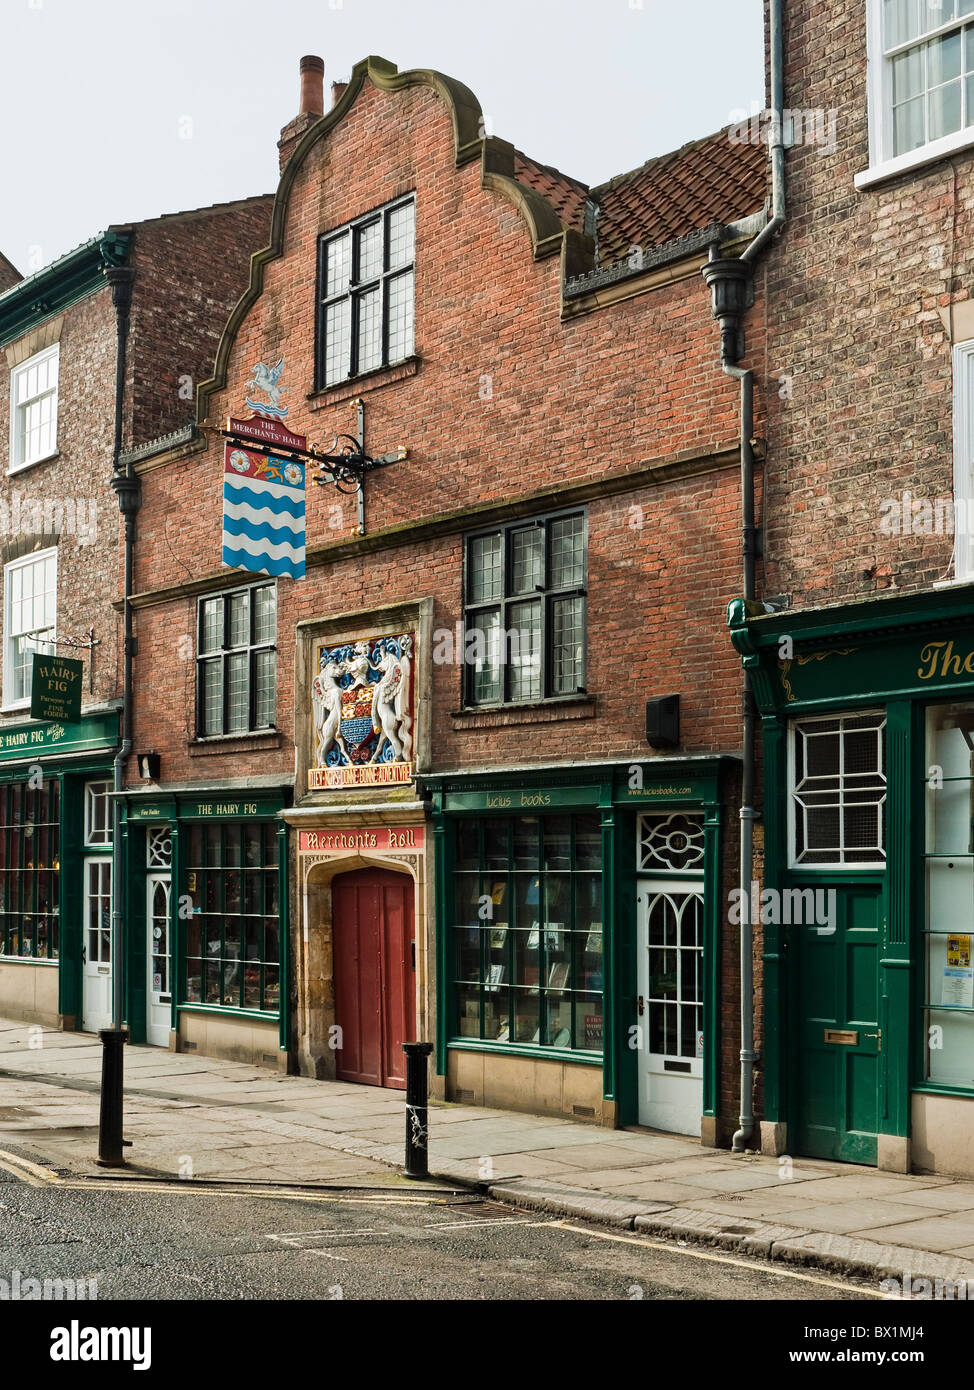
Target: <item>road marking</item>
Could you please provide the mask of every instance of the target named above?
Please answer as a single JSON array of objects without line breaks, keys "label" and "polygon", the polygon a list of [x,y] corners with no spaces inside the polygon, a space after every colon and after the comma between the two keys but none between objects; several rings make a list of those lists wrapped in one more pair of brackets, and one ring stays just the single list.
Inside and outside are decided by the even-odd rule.
[{"label": "road marking", "polygon": [[758,1264],[756,1260],[738,1259],[728,1256],[694,1250],[688,1246],[677,1247],[673,1244],[652,1241],[636,1236],[626,1236],[605,1232],[585,1229],[564,1221],[554,1223],[563,1229],[596,1238],[674,1253],[679,1253],[696,1259],[730,1265],[750,1270],[761,1269],[766,1273],[845,1291],[854,1290],[872,1298],[883,1299],[883,1293],[856,1285],[818,1278],[810,1275],[776,1267],[769,1268]]},{"label": "road marking", "polygon": [[0,1168],[31,1186],[57,1186],[68,1190],[157,1192],[237,1197],[255,1197],[272,1200],[328,1202],[352,1205],[428,1206],[433,1205],[449,1206],[465,1194],[451,1190],[434,1195],[400,1193],[393,1189],[380,1190],[375,1196],[350,1197],[340,1190],[333,1193],[311,1190],[282,1190],[244,1186],[229,1188],[199,1184],[191,1180],[157,1181],[107,1177],[70,1179],[61,1177],[52,1170],[8,1151],[0,1150]]},{"label": "road marking", "polygon": [[298,1245],[305,1240],[322,1237],[338,1237],[342,1239],[363,1236],[388,1235],[395,1234],[391,1229],[381,1230],[369,1228],[365,1229],[350,1231],[338,1229],[332,1230],[325,1229],[293,1232],[289,1233],[265,1233],[265,1238],[290,1245]]},{"label": "road marking", "polygon": [[0,1167],[32,1186],[61,1185],[63,1181],[54,1171],[7,1151],[0,1150]]},{"label": "road marking", "polygon": [[319,1203],[335,1203],[345,1205],[422,1207],[451,1204],[454,1199],[450,1197],[430,1197],[424,1198],[401,1196],[351,1197],[338,1193],[334,1194],[311,1191],[283,1191],[244,1187],[231,1189],[196,1185],[190,1180],[171,1182],[143,1182],[131,1179],[104,1180],[98,1179],[65,1180],[59,1185],[73,1190],[108,1191],[116,1193],[126,1191],[173,1193],[198,1196],[258,1198],[279,1201],[305,1201]]},{"label": "road marking", "polygon": [[534,1222],[518,1218],[491,1218],[493,1219],[461,1221],[445,1223],[441,1222],[427,1223],[425,1229],[436,1230],[471,1229],[477,1227],[502,1226],[538,1226],[556,1224],[552,1221]]}]

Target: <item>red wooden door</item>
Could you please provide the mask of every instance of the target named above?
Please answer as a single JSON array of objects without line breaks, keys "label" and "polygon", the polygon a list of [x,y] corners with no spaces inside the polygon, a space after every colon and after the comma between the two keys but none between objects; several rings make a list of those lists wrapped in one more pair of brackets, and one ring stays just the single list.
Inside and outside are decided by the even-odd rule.
[{"label": "red wooden door", "polygon": [[342,1045],[337,1058],[338,1079],[405,1089],[405,1060],[401,1043],[415,1038],[415,999],[413,958],[413,883],[410,876],[383,869],[364,869],[336,876],[332,885],[336,1021],[342,1031]]}]

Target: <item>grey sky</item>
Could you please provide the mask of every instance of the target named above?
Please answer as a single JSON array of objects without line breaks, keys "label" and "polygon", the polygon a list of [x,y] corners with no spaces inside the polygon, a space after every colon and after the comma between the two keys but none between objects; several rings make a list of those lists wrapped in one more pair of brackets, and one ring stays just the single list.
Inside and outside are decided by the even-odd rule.
[{"label": "grey sky", "polygon": [[0,223],[0,248],[25,274],[51,261],[109,225],[269,191],[276,187],[278,130],[297,111],[298,59],[315,52],[326,60],[326,90],[366,54],[380,54],[401,68],[434,67],[466,83],[478,96],[491,132],[588,183],[594,184],[727,123],[733,110],[761,101],[763,91],[762,0],[504,0],[123,0],[2,0],[5,57],[4,104],[13,127],[8,129]]}]

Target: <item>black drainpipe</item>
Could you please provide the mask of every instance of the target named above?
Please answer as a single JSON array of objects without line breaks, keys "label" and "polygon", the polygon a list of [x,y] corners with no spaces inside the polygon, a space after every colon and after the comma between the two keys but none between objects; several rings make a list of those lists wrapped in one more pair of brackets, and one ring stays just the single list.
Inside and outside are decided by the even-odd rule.
[{"label": "black drainpipe", "polygon": [[140,501],[140,486],[131,464],[120,467],[129,325],[134,270],[127,266],[116,266],[105,269],[116,313],[116,362],[112,488],[116,494],[124,526],[123,701],[121,742],[114,761],[112,907],[112,961],[113,975],[112,1028],[100,1031],[103,1047],[98,1163],[104,1166],[123,1166],[123,1079],[125,946],[124,873],[122,846],[121,798],[127,761],[132,749],[132,664],[134,653],[131,600],[136,516]]},{"label": "black drainpipe", "polygon": [[[769,27],[771,102],[771,128],[768,142],[772,168],[772,206],[769,221],[738,257],[721,258],[719,244],[711,245],[709,260],[701,272],[711,290],[713,311],[721,330],[720,360],[722,371],[740,382],[743,597],[748,604],[755,600],[755,567],[758,545],[754,497],[753,406],[753,372],[735,365],[744,354],[743,316],[753,305],[753,261],[786,221],[783,56],[783,0],[770,0]],[[740,937],[740,1126],[732,1138],[733,1151],[743,1152],[754,1131],[753,1083],[756,1054],[754,1047],[753,935],[756,903],[752,902],[753,864],[753,828],[757,815],[755,803],[756,710],[749,671],[744,668],[742,680],[742,773],[740,823],[741,827],[739,881],[741,914]]]}]

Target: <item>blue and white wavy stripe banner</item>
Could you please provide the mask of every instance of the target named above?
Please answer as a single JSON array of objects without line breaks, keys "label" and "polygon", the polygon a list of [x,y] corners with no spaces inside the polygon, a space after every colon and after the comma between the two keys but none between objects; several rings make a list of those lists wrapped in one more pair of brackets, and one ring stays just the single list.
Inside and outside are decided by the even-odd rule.
[{"label": "blue and white wavy stripe banner", "polygon": [[305,572],[305,509],[304,466],[253,451],[227,445],[224,478],[222,555],[224,565],[276,576],[303,577]]}]

